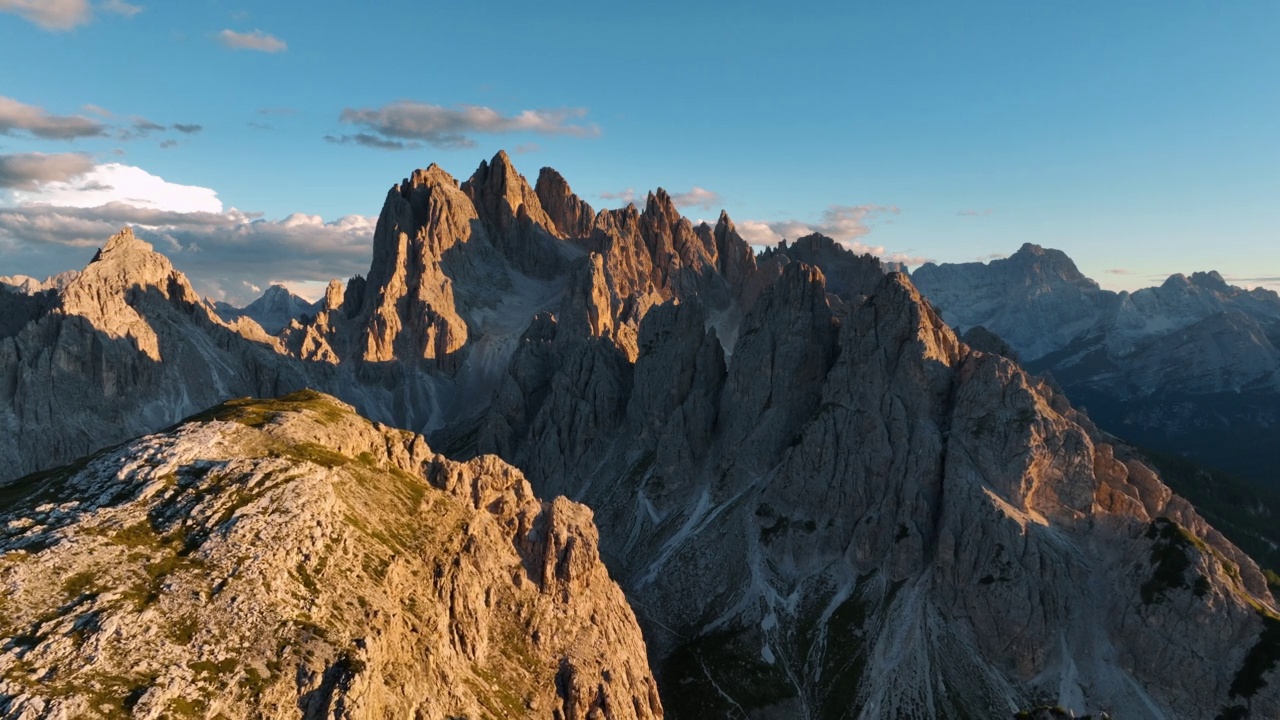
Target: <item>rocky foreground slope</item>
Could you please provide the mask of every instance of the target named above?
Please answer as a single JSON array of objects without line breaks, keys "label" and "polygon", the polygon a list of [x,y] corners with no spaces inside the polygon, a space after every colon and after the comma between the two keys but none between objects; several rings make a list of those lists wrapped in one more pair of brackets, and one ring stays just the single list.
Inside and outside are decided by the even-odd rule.
[{"label": "rocky foreground slope", "polygon": [[234,401],[177,427],[100,453],[82,463],[5,487],[0,536],[0,715],[10,718],[215,717],[344,718],[660,718],[663,714],[634,616],[600,560],[590,510],[567,500],[538,501],[518,471],[493,457],[458,464],[433,453],[420,436],[368,423],[335,399],[303,392],[275,401]]},{"label": "rocky foreground slope", "polygon": [[[231,327],[172,291],[157,303],[139,301],[179,281],[167,275],[136,284],[87,283],[113,309],[124,303],[158,335],[218,338],[206,364],[240,380],[279,378],[335,393],[375,420],[428,435],[433,447],[458,462],[498,455],[524,472],[538,498],[564,496],[592,507],[600,530],[601,556],[636,611],[669,716],[770,718],[999,717],[1042,704],[1133,719],[1279,716],[1275,603],[1257,566],[1168,488],[1137,453],[1098,429],[1056,390],[995,351],[995,340],[962,342],[907,277],[816,234],[756,257],[724,213],[715,225],[690,223],[660,189],[636,207],[595,212],[551,169],[530,185],[501,153],[461,183],[436,166],[417,171],[389,191],[375,234],[369,275],[331,284],[319,310],[270,337],[248,320]],[[61,302],[22,327],[0,359],[2,431],[36,448],[37,430],[58,437],[49,447],[65,453],[68,434],[26,410],[28,396],[75,402],[55,382],[60,365],[37,360],[68,326],[112,333],[109,317],[70,313]],[[115,372],[109,384],[77,386],[94,412],[133,417],[147,399],[187,386],[181,373],[156,378]],[[110,361],[170,368],[186,349],[161,344],[159,361],[142,345]],[[108,245],[146,264],[159,261],[133,237]],[[20,463],[52,462],[52,457],[19,452]],[[117,431],[106,422],[97,442]]]}]

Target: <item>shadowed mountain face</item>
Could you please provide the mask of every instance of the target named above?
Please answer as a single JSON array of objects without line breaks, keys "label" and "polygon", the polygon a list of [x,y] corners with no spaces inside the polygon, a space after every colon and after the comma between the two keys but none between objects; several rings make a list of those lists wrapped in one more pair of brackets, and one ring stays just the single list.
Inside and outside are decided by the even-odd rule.
[{"label": "shadowed mountain face", "polygon": [[981,327],[1005,340],[1033,372],[1050,372],[1074,402],[1088,407],[1090,415],[1103,428],[1145,446],[1190,457],[1280,488],[1280,342],[1280,295],[1262,288],[1248,291],[1229,285],[1215,272],[1171,276],[1163,285],[1130,293],[1107,292],[1079,273],[1065,253],[1028,244],[1006,260],[955,265],[924,265],[913,274],[913,280],[956,328]]},{"label": "shadowed mountain face", "polygon": [[[376,231],[370,272],[343,285],[334,282],[316,312],[268,337],[255,322],[228,326],[182,290],[186,281],[148,248],[136,261],[153,270],[118,284],[93,279],[118,275],[90,264],[81,293],[0,342],[0,368],[23,383],[0,396],[9,418],[0,429],[22,440],[13,461],[22,472],[70,458],[36,453],[35,428],[58,435],[57,423],[36,424],[25,403],[36,394],[51,408],[89,398],[87,414],[112,412],[125,419],[165,388],[186,388],[185,373],[222,373],[241,382],[278,378],[335,394],[374,420],[425,434],[436,451],[459,462],[494,454],[522,470],[539,497],[565,496],[594,510],[602,557],[635,609],[670,717],[997,717],[1044,703],[1127,718],[1210,718],[1226,713],[1280,714],[1274,671],[1274,602],[1259,567],[1168,489],[1141,456],[1098,429],[1055,389],[999,354],[999,338],[970,335],[979,350],[960,340],[908,278],[817,235],[756,257],[723,213],[715,227],[683,219],[661,189],[643,207],[593,212],[555,171],[544,170],[532,188],[501,153],[461,184],[433,165],[390,189]],[[108,364],[159,368],[173,376],[113,377],[111,391],[86,382],[69,395],[49,380],[58,364],[31,361],[71,323],[120,342]],[[201,397],[126,427],[100,426],[99,447],[224,399]],[[1080,323],[1106,297],[1084,278],[1067,278],[1082,304],[1043,325]],[[182,350],[165,343],[171,333],[209,351],[175,366]],[[1036,277],[1047,288],[1067,274],[1062,256]],[[227,386],[228,394],[269,394],[263,387]],[[111,311],[81,311],[86,293]]]}]

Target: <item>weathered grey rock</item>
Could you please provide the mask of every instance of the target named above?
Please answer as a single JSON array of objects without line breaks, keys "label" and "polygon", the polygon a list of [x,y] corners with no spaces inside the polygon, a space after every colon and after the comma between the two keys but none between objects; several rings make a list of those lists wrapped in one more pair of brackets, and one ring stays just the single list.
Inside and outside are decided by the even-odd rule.
[{"label": "weathered grey rock", "polygon": [[332,398],[302,392],[275,401],[235,401],[169,432],[144,438],[57,473],[45,485],[9,489],[13,500],[0,515],[0,638],[0,705],[6,717],[169,717],[177,715],[296,718],[455,717],[662,718],[662,710],[634,616],[599,558],[591,511],[566,500],[539,502],[517,470],[490,456],[461,465],[432,453],[420,436],[372,424]]}]

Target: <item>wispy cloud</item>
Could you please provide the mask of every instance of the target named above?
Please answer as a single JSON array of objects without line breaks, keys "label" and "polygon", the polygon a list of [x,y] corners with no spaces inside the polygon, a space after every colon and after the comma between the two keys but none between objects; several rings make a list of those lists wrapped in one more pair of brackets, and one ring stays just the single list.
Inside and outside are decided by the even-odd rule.
[{"label": "wispy cloud", "polygon": [[11,135],[18,131],[22,131],[43,139],[56,140],[72,140],[78,138],[104,136],[108,127],[98,120],[79,115],[62,116],[46,113],[42,108],[25,104],[11,98],[0,96],[0,135]]},{"label": "wispy cloud", "polygon": [[292,115],[296,114],[296,110],[294,108],[286,107],[268,107],[258,109],[256,114],[264,116],[279,116]]},{"label": "wispy cloud", "polygon": [[623,205],[631,204],[635,202],[636,194],[634,188],[628,188],[624,190],[616,192],[602,192],[597,195],[602,199],[609,200],[618,200],[622,201]]},{"label": "wispy cloud", "polygon": [[169,129],[165,126],[141,117],[133,117],[131,129],[120,131],[120,139],[127,140],[137,137],[147,137],[153,132],[163,132]]},{"label": "wispy cloud", "polygon": [[541,147],[536,143],[526,143],[515,145],[514,152],[519,155],[535,153],[540,151]]},{"label": "wispy cloud", "polygon": [[856,206],[833,205],[824,210],[818,222],[791,220],[768,221],[746,220],[736,224],[739,234],[752,245],[771,246],[784,239],[796,239],[816,232],[835,240],[848,249],[859,254],[872,254],[888,261],[918,266],[930,259],[909,252],[889,252],[885,247],[866,244],[858,239],[870,233],[877,219],[887,215],[896,215],[901,211],[895,206],[868,204]]},{"label": "wispy cloud", "polygon": [[35,153],[19,154],[0,155],[0,188],[24,190],[33,190],[43,184],[53,182],[66,182],[90,172],[95,166],[89,155],[78,153],[51,154]]},{"label": "wispy cloud", "polygon": [[993,214],[993,209],[988,208],[984,209],[963,209],[955,213],[959,216],[966,217],[985,217]]},{"label": "wispy cloud", "polygon": [[452,108],[410,101],[400,101],[375,109],[344,108],[339,118],[340,122],[359,127],[386,140],[421,141],[433,147],[451,149],[472,147],[477,144],[471,135],[485,134],[528,133],[592,138],[601,132],[596,124],[579,122],[588,112],[581,108],[526,110],[508,116],[485,106],[461,105]]},{"label": "wispy cloud", "polygon": [[695,186],[686,192],[672,193],[670,197],[675,205],[681,207],[697,207],[709,210],[715,209],[722,201],[721,196],[716,192]]},{"label": "wispy cloud", "polygon": [[92,9],[87,0],[0,0],[0,12],[15,14],[47,30],[64,31],[88,23],[92,16]]},{"label": "wispy cloud", "polygon": [[351,144],[385,150],[394,150],[417,149],[421,147],[421,143],[415,142],[405,142],[397,140],[391,140],[369,133],[355,133],[357,134],[337,136],[329,135],[324,136],[323,140],[329,143],[342,145]]},{"label": "wispy cloud", "polygon": [[159,148],[164,149],[170,149],[179,145],[178,141],[171,139],[162,141],[159,145]]},{"label": "wispy cloud", "polygon": [[240,50],[248,50],[269,53],[278,53],[287,50],[288,46],[286,42],[272,35],[259,30],[254,30],[247,33],[241,33],[228,29],[224,29],[216,35],[220,43],[229,49]]},{"label": "wispy cloud", "polygon": [[142,12],[144,8],[142,6],[131,4],[122,0],[106,0],[99,5],[103,10],[115,14],[125,17],[132,17]]},{"label": "wispy cloud", "polygon": [[1130,270],[1123,268],[1111,268],[1104,271],[1108,274],[1126,276],[1135,274]]},{"label": "wispy cloud", "polygon": [[171,126],[172,128],[177,131],[184,134],[196,134],[200,132],[204,129],[202,125],[198,124],[191,124],[177,123]]}]

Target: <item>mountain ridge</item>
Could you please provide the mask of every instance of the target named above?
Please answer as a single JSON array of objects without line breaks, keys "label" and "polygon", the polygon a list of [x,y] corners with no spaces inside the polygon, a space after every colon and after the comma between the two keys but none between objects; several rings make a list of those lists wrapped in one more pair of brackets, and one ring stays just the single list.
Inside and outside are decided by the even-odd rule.
[{"label": "mountain ridge", "polygon": [[[753,717],[988,716],[1051,702],[1081,713],[1101,710],[1128,717],[1213,717],[1238,705],[1266,715],[1280,702],[1250,653],[1264,644],[1275,603],[1260,568],[1168,489],[1138,454],[1098,428],[1054,387],[1006,358],[967,346],[909,277],[816,235],[756,257],[723,212],[714,227],[682,218],[665,191],[650,192],[644,207],[591,212],[554,170],[541,172],[534,190],[501,154],[462,184],[434,165],[390,189],[375,234],[369,274],[330,286],[320,311],[269,337],[254,322],[230,327],[184,290],[180,274],[157,273],[150,289],[101,290],[107,322],[137,314],[155,335],[161,368],[172,368],[180,348],[210,337],[219,351],[188,363],[289,387],[241,392],[262,397],[308,385],[343,398],[373,420],[422,434],[455,461],[497,455],[521,470],[539,498],[564,496],[592,507],[600,533],[600,553],[630,600],[647,637],[648,657],[672,718],[734,712]],[[56,372],[30,360],[67,319],[57,309],[0,342],[0,369],[47,388]],[[14,437],[38,427],[12,390],[2,394]],[[125,385],[133,403],[160,387],[193,384],[174,369],[169,379]],[[114,362],[126,367],[153,345],[144,343]]]}]

